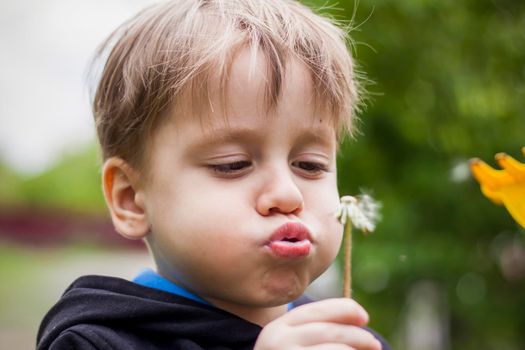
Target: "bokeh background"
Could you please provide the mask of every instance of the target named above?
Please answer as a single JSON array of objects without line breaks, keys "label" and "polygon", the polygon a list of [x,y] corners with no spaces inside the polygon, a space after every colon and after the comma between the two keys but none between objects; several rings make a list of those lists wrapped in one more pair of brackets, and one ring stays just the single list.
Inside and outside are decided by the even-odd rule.
[{"label": "bokeh background", "polygon": [[[354,55],[368,78],[368,106],[361,115],[360,134],[355,141],[346,140],[339,157],[340,192],[348,195],[365,189],[383,203],[382,220],[373,236],[354,236],[354,296],[371,312],[371,326],[381,332],[397,350],[420,350],[520,350],[525,349],[525,234],[502,207],[495,206],[482,196],[468,169],[468,159],[478,156],[494,166],[493,155],[503,151],[522,161],[521,148],[525,143],[525,1],[517,0],[363,0],[357,4],[353,1],[342,1],[321,11],[342,19],[354,19]],[[122,240],[111,228],[101,195],[99,177],[100,164],[89,107],[89,80],[84,73],[98,44],[120,23],[151,1],[142,0],[27,0],[0,3],[0,32],[2,72],[0,82],[0,318],[0,344],[6,348],[34,348],[37,326],[45,313],[76,275],[93,273],[132,277],[141,267],[151,265],[142,243]],[[320,289],[311,291],[322,296],[339,294],[336,265]],[[327,6],[325,0],[307,3]]]}]

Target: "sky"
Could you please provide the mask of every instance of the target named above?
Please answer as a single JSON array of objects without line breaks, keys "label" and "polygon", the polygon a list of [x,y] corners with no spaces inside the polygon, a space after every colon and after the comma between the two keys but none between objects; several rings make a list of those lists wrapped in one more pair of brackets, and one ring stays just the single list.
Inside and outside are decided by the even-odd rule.
[{"label": "sky", "polygon": [[18,0],[16,1],[0,1],[0,66],[4,67],[0,75],[0,160],[22,174],[31,175],[40,173],[57,161],[62,154],[80,149],[95,139],[94,129],[90,105],[90,88],[87,76],[88,67],[98,45],[119,25],[147,5],[158,1],[147,0]]}]

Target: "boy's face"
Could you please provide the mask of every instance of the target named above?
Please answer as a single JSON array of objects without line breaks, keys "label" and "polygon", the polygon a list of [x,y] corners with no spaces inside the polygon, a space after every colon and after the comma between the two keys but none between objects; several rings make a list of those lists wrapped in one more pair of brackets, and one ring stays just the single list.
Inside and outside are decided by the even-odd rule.
[{"label": "boy's face", "polygon": [[149,179],[142,189],[146,214],[151,227],[149,244],[154,253],[160,273],[224,309],[239,307],[257,308],[281,305],[299,296],[311,281],[323,272],[335,258],[341,242],[342,228],[334,216],[339,200],[336,182],[336,139],[333,125],[327,116],[315,112],[312,87],[307,69],[294,60],[287,67],[282,96],[275,112],[264,116],[263,95],[264,68],[250,69],[250,54],[242,50],[233,62],[229,85],[228,115],[223,117],[218,95],[211,94],[211,100],[215,108],[210,119],[206,115],[204,126],[198,116],[175,115],[156,132],[149,150]]}]

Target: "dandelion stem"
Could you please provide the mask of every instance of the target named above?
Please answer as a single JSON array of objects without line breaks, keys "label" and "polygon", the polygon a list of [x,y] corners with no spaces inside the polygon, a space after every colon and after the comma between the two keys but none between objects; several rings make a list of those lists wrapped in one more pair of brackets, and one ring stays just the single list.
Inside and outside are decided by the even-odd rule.
[{"label": "dandelion stem", "polygon": [[344,265],[343,288],[343,297],[347,298],[351,298],[351,294],[352,292],[351,288],[352,272],[351,264],[352,244],[352,225],[350,220],[347,220],[345,224],[344,231],[345,250],[344,251]]}]

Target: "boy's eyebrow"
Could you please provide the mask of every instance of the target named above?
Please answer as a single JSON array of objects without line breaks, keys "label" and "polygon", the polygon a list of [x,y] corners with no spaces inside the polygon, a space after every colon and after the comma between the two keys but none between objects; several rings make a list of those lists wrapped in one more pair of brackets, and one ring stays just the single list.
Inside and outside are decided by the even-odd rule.
[{"label": "boy's eyebrow", "polygon": [[257,129],[248,127],[238,128],[222,127],[224,128],[211,128],[202,133],[202,137],[195,141],[191,148],[192,151],[196,151],[209,148],[223,143],[232,142],[239,142],[251,140],[256,142],[261,140],[261,135],[257,133]]},{"label": "boy's eyebrow", "polygon": [[[257,128],[245,127],[225,127],[223,128],[212,128],[203,133],[201,138],[194,143],[191,147],[192,152],[213,147],[222,143],[233,142],[262,142],[264,137]],[[326,147],[330,147],[337,143],[335,134],[337,133],[331,127],[323,126],[315,127],[306,125],[302,127],[299,125],[294,133],[295,135],[294,141],[305,144],[310,143],[318,143]]]},{"label": "boy's eyebrow", "polygon": [[298,135],[297,140],[302,143],[317,143],[322,145],[326,147],[337,145],[337,140],[335,128],[324,126],[322,127],[306,127],[299,131]]}]

